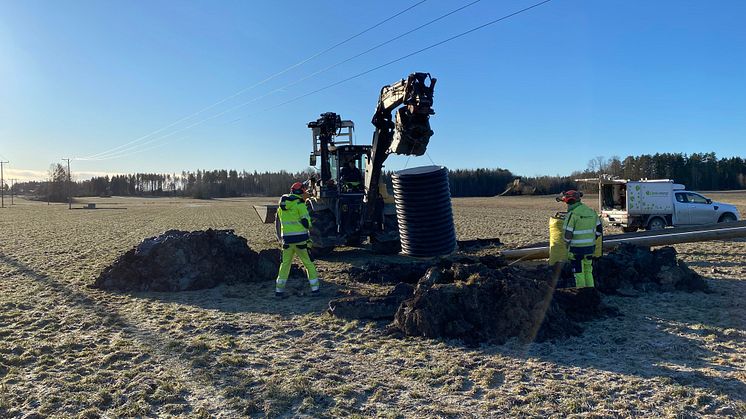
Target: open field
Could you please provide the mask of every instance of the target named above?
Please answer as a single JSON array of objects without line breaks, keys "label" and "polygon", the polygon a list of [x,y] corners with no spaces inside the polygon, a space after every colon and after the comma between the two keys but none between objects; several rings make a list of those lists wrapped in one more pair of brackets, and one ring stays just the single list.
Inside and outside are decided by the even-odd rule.
[{"label": "open field", "polygon": [[[618,307],[625,316],[586,322],[584,335],[559,342],[524,345],[513,342],[500,346],[465,347],[461,342],[390,337],[378,325],[338,320],[324,313],[328,299],[349,292],[382,293],[386,288],[369,285],[359,289],[340,273],[344,268],[371,260],[366,250],[346,248],[318,266],[323,279],[322,298],[308,298],[305,280],[290,280],[291,297],[280,302],[273,299],[273,277],[264,282],[183,293],[111,293],[86,288],[102,268],[143,239],[169,229],[229,228],[246,237],[255,250],[275,246],[272,226],[260,224],[250,205],[269,199],[229,199],[206,201],[179,199],[112,198],[88,200],[108,209],[68,211],[66,206],[18,200],[14,207],[0,210],[0,416],[184,416],[220,417],[253,416],[363,417],[530,416],[717,416],[744,417],[746,406],[746,240],[676,245],[681,257],[706,278],[714,293],[654,293],[635,298],[605,297],[608,304]],[[547,217],[563,208],[550,197],[508,197],[453,200],[459,238],[500,237],[508,247],[546,240]],[[708,194],[711,198],[737,204],[746,215],[746,192]]]}]

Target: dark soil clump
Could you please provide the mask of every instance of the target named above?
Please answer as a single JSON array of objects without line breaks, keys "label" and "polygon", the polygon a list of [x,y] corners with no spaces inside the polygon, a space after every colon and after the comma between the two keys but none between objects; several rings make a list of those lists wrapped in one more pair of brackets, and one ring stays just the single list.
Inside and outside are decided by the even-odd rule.
[{"label": "dark soil clump", "polygon": [[[349,269],[352,280],[381,283],[403,282],[388,295],[381,297],[351,297],[332,301],[329,308],[332,314],[346,318],[376,320],[393,318],[392,328],[405,335],[437,338],[460,339],[468,344],[487,342],[502,343],[514,337],[522,341],[544,341],[576,336],[583,332],[580,323],[603,317],[620,315],[617,309],[603,304],[601,293],[619,293],[628,288],[641,291],[706,290],[706,284],[702,278],[677,259],[675,249],[668,247],[654,250],[626,245],[596,261],[594,272],[597,288],[573,288],[574,279],[566,263],[563,273],[545,265],[532,267],[508,266],[502,258],[493,256],[458,256],[437,259],[429,263],[401,264],[381,264]],[[416,284],[413,294],[410,284]]]},{"label": "dark soil clump", "polygon": [[698,291],[708,291],[707,284],[701,276],[689,268],[685,262],[678,260],[676,250],[672,247],[663,247],[655,250],[645,247],[623,244],[612,252],[594,261],[594,275],[597,288],[602,292],[610,294],[621,292],[638,291],[670,291],[679,290],[691,292]]},{"label": "dark soil clump", "polygon": [[127,291],[181,291],[211,288],[221,283],[231,283],[257,281],[272,278],[277,272],[276,267],[279,261],[274,253],[260,254],[250,249],[245,238],[235,235],[232,230],[210,230],[189,232],[176,230],[170,230],[158,236],[147,239],[118,258],[97,277],[92,287],[101,289]]},{"label": "dark soil clump", "polygon": [[567,312],[588,312],[590,316],[600,312],[601,301],[594,289],[582,290],[583,298],[565,298],[559,301],[553,299],[554,288],[550,276],[540,278],[533,275],[535,271],[523,268],[507,267],[497,270],[488,268],[481,264],[465,264],[455,263],[449,268],[431,268],[418,284],[413,297],[403,302],[395,315],[394,326],[407,335],[460,339],[469,344],[484,342],[504,343],[508,338],[515,337],[523,341],[542,341],[578,335],[583,331]]}]

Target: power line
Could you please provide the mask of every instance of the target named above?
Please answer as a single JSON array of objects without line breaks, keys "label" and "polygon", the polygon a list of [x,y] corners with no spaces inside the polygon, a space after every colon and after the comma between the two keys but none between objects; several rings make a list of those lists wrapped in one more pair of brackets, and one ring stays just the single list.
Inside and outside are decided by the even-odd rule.
[{"label": "power line", "polygon": [[296,97],[292,99],[264,109],[261,111],[267,111],[296,101],[336,86],[360,77],[367,74],[426,51],[466,35],[517,15],[552,1],[553,0],[545,0],[517,11],[493,20],[433,44],[400,57],[362,72],[318,89]]},{"label": "power line", "polygon": [[[123,150],[115,154],[103,157],[95,158],[78,158],[75,160],[88,161],[101,161],[122,158],[138,154],[155,149],[186,139],[190,136],[187,135],[158,144],[153,145],[149,147],[142,149],[136,149],[132,151]],[[139,148],[152,142],[151,140],[140,145]],[[169,136],[179,132],[179,131],[169,134]],[[162,139],[165,137],[159,137],[156,139]]]},{"label": "power line", "polygon": [[[451,15],[469,7],[481,1],[482,0],[475,0],[470,3],[466,4],[410,30],[403,33],[378,44],[362,52],[317,71],[307,76],[273,90],[264,95],[260,96],[231,109],[231,110],[239,108],[264,98],[272,94],[282,91],[286,89],[339,66],[360,57],[394,41],[402,38],[443,19]],[[232,123],[244,118],[243,116],[230,122]]]},{"label": "power line", "polygon": [[[317,71],[309,75],[280,87],[242,103],[233,106],[218,113],[199,120],[187,126],[165,135],[153,138],[141,144],[132,146],[120,151],[124,152],[137,149],[139,147],[169,137],[173,135],[209,121],[260,100],[298,84],[320,74],[360,57],[394,41],[399,39],[439,21],[451,15],[469,7],[481,1],[482,0],[475,0],[465,5],[461,6],[435,18],[423,24],[378,44],[362,52]],[[125,154],[121,156],[112,157],[108,155],[96,157],[80,158],[78,160],[106,160],[116,158],[125,157],[129,154]],[[247,117],[241,117],[229,122],[234,123]]]},{"label": "power line", "polygon": [[127,146],[138,143],[146,138],[159,133],[178,124],[201,114],[217,106],[246,92],[264,84],[318,57],[335,49],[397,17],[426,2],[428,0],[420,0],[420,1],[396,13],[352,36],[306,58],[250,86],[244,88],[200,110],[157,130],[129,142],[105,151],[84,157],[91,158],[100,157],[122,149]]}]

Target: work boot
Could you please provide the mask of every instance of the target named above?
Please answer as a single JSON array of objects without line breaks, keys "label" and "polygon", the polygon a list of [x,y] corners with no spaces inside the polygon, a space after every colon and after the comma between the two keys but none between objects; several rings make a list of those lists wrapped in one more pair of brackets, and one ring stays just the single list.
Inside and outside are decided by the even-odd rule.
[{"label": "work boot", "polygon": [[320,294],[320,290],[318,289],[314,289],[316,290],[312,290],[310,294],[313,297],[319,296]]},{"label": "work boot", "polygon": [[275,297],[279,299],[285,299],[287,297],[284,292],[277,292],[276,290],[275,295]]}]

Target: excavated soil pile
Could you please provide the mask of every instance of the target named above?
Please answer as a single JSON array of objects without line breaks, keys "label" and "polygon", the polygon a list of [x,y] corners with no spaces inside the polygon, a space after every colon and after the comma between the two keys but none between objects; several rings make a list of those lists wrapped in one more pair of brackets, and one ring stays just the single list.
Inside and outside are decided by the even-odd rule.
[{"label": "excavated soil pile", "polygon": [[701,276],[689,268],[685,262],[677,259],[677,251],[672,247],[663,247],[652,251],[650,248],[625,244],[594,262],[594,273],[597,288],[602,292],[611,294],[619,292],[640,291],[669,291],[680,290],[692,292],[708,290],[707,284]]},{"label": "excavated soil pile", "polygon": [[596,261],[595,273],[597,288],[572,289],[573,277],[568,266],[557,284],[553,283],[555,276],[553,269],[546,265],[532,267],[506,266],[504,260],[495,256],[442,258],[430,263],[368,265],[363,268],[352,268],[348,272],[354,281],[382,283],[400,283],[388,294],[381,297],[350,297],[330,301],[330,312],[340,317],[371,320],[394,319],[392,327],[406,335],[460,339],[467,343],[492,342],[500,343],[513,336],[524,341],[541,341],[577,335],[583,331],[578,323],[605,316],[619,315],[617,310],[603,304],[599,292],[616,293],[628,289],[641,291],[706,290],[706,284],[702,278],[677,259],[675,250],[670,247],[655,249],[626,245]]},{"label": "excavated soil pile", "polygon": [[270,251],[256,252],[250,249],[245,238],[235,235],[232,230],[210,230],[189,232],[176,230],[170,230],[158,236],[146,239],[138,245],[118,258],[98,276],[92,287],[101,289],[127,291],[183,291],[210,288],[222,283],[234,283],[267,279],[276,274],[280,256]]},{"label": "excavated soil pile", "polygon": [[544,340],[578,335],[582,330],[577,322],[613,313],[602,304],[598,292],[593,289],[574,289],[554,290],[551,271],[546,265],[534,268],[506,267],[502,259],[494,257],[471,257],[442,258],[430,265],[416,281],[416,287],[410,284],[423,268],[422,264],[414,264],[410,272],[405,265],[371,265],[357,271],[355,279],[376,282],[376,275],[383,275],[386,282],[393,282],[392,277],[399,273],[405,281],[398,284],[386,296],[368,297],[349,297],[332,300],[329,305],[329,311],[336,316],[349,319],[393,320],[392,329],[407,335],[460,339],[469,344],[491,341],[500,343],[511,337],[517,337],[523,340]]},{"label": "excavated soil pile", "polygon": [[542,341],[579,335],[582,331],[577,322],[606,315],[610,312],[603,305],[596,289],[554,289],[550,275],[538,275],[536,270],[514,267],[491,269],[479,263],[475,264],[454,263],[451,267],[432,267],[417,285],[413,298],[404,301],[396,312],[393,325],[406,335],[460,339],[469,344],[484,342],[502,343],[512,336],[524,341]]}]

